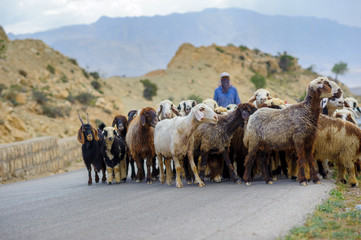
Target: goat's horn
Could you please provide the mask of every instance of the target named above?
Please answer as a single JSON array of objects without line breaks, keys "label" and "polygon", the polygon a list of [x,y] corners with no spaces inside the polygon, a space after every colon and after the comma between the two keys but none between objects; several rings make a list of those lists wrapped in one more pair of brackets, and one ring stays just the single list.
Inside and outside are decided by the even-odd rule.
[{"label": "goat's horn", "polygon": [[89,125],[89,117],[87,112],[87,122]]},{"label": "goat's horn", "polygon": [[82,124],[83,126],[84,124],[78,112],[78,116]]}]

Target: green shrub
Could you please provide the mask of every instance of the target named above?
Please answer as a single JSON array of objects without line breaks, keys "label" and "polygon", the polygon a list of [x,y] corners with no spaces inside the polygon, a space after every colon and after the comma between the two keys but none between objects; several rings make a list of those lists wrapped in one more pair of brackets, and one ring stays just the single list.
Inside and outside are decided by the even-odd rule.
[{"label": "green shrub", "polygon": [[189,101],[190,100],[194,100],[198,103],[202,103],[203,99],[198,95],[192,94],[188,96]]},{"label": "green shrub", "polygon": [[243,51],[248,50],[248,47],[244,46],[245,45],[240,45],[239,48]]},{"label": "green shrub", "polygon": [[253,51],[258,55],[260,52],[260,50],[256,48],[254,48]]},{"label": "green shrub", "polygon": [[67,83],[68,81],[68,79],[66,75],[64,73],[60,79],[63,83]]},{"label": "green shrub", "polygon": [[280,54],[279,52],[279,67],[283,70],[281,71],[285,72],[290,70],[293,65],[294,67],[294,62],[295,58],[289,55],[288,55],[286,51],[285,50],[283,54]]},{"label": "green shrub", "polygon": [[256,74],[252,76],[250,80],[254,85],[257,88],[255,89],[264,88],[266,84],[266,80],[263,76],[256,73]]},{"label": "green shrub", "polygon": [[89,75],[86,70],[82,68],[81,70],[82,70],[83,75],[87,78],[89,78]]},{"label": "green shrub", "polygon": [[66,107],[60,107],[49,105],[42,105],[42,109],[43,115],[45,115],[51,118],[61,117],[70,116],[70,109],[69,107],[65,108]]},{"label": "green shrub", "polygon": [[225,51],[225,50],[219,47],[216,47],[216,50],[222,53],[226,52]]},{"label": "green shrub", "polygon": [[96,80],[97,80],[101,77],[100,76],[98,72],[90,72],[89,75],[90,75]]},{"label": "green shrub", "polygon": [[306,94],[306,89],[300,97],[299,100],[300,102],[304,101],[305,98],[307,93]]},{"label": "green shrub", "polygon": [[75,65],[78,66],[77,60],[72,58],[69,58],[68,60]]},{"label": "green shrub", "polygon": [[139,81],[144,85],[143,96],[143,97],[148,100],[152,100],[152,97],[157,95],[157,91],[158,89],[157,85],[149,81],[151,80],[148,79],[144,79]]},{"label": "green shrub", "polygon": [[27,72],[26,71],[21,69],[20,71],[19,69],[19,74],[26,78],[27,76]]},{"label": "green shrub", "polygon": [[4,53],[5,54],[7,47],[6,42],[4,40],[0,40],[0,58],[3,58]]},{"label": "green shrub", "polygon": [[55,69],[52,65],[48,64],[46,68],[51,74],[55,74]]},{"label": "green shrub", "polygon": [[50,100],[48,98],[43,92],[37,90],[33,90],[33,97],[35,101],[39,104],[43,105]]},{"label": "green shrub", "polygon": [[0,83],[0,96],[2,92],[4,89],[6,89],[6,86],[5,85]]},{"label": "green shrub", "polygon": [[95,80],[91,82],[91,86],[92,85],[94,89],[99,90],[101,87],[101,85],[99,81]]},{"label": "green shrub", "polygon": [[85,92],[83,93],[81,93],[75,97],[76,100],[81,103],[85,105],[91,105],[93,100],[97,98],[96,97],[89,93]]}]

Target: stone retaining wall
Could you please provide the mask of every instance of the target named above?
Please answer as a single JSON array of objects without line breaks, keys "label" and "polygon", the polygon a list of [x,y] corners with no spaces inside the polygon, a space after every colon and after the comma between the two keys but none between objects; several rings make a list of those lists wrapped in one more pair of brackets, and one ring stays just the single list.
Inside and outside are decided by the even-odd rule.
[{"label": "stone retaining wall", "polygon": [[5,144],[0,144],[0,182],[4,180],[8,180],[14,177],[19,177],[29,175],[35,175],[47,172],[54,172],[70,165],[71,163],[82,159],[81,144],[77,141],[76,137],[70,137],[61,139],[54,137],[41,137],[20,142]]}]

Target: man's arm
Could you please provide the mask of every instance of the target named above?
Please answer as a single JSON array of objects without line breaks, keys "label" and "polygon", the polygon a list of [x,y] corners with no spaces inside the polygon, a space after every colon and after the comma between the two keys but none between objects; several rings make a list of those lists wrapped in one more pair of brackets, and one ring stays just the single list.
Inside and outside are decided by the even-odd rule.
[{"label": "man's arm", "polygon": [[234,101],[236,105],[237,103],[237,105],[241,103],[238,93],[237,89],[235,87],[235,98]]}]

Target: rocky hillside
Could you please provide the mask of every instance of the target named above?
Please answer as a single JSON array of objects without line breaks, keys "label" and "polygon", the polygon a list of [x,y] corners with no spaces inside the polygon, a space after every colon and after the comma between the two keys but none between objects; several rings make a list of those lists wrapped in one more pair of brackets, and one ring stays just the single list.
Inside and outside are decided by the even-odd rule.
[{"label": "rocky hillside", "polygon": [[62,137],[66,136],[75,135],[79,128],[78,111],[85,120],[87,111],[91,120],[105,116],[110,118],[116,113],[120,111],[122,106],[117,97],[103,95],[103,89],[110,88],[104,81],[98,78],[97,73],[89,73],[78,66],[75,59],[71,59],[52,49],[41,41],[33,39],[9,41],[0,26],[0,143],[6,143],[47,135]]},{"label": "rocky hillside", "polygon": [[[201,99],[212,98],[220,73],[226,71],[230,73],[232,84],[238,89],[240,97],[243,102],[248,100],[256,89],[250,79],[256,73],[266,78],[266,87],[271,93],[273,97],[280,97],[291,103],[297,102],[293,98],[300,98],[304,93],[309,82],[318,74],[300,68],[295,57],[286,72],[280,68],[280,56],[275,57],[257,50],[250,50],[246,47],[226,46],[210,46],[197,48],[190,44],[183,44],[178,50],[166,69],[152,71],[144,76],[129,78],[113,77],[105,79],[98,78],[98,72],[88,72],[78,66],[75,59],[71,59],[52,49],[41,41],[29,39],[10,41],[0,27],[0,143],[7,143],[42,136],[56,136],[61,137],[75,135],[80,125],[77,115],[79,112],[84,119],[88,111],[92,124],[103,121],[108,125],[112,124],[113,115],[122,114],[126,115],[129,110],[150,106],[157,108],[157,104],[164,99],[171,99],[176,105],[180,101],[191,97]],[[141,81],[146,79],[155,84],[158,88],[156,96],[150,101],[143,97],[144,86]],[[349,89],[342,85],[346,96],[350,95]]]}]

